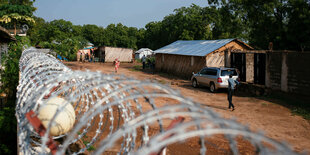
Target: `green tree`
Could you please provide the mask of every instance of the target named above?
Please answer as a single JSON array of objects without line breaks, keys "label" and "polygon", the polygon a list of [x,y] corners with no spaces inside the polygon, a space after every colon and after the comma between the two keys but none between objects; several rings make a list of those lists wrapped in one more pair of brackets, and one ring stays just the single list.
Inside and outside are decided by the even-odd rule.
[{"label": "green tree", "polygon": [[103,44],[103,39],[104,41],[103,37],[104,29],[103,27],[99,27],[96,25],[84,25],[82,28],[82,33],[84,38],[88,40],[96,46],[99,46]]},{"label": "green tree", "polygon": [[288,3],[288,11],[287,40],[290,44],[287,45],[290,45],[286,48],[290,49],[293,49],[310,50],[310,37],[309,39],[310,33],[310,2],[305,0],[289,0]]},{"label": "green tree", "polygon": [[[15,114],[15,107],[13,106],[9,106],[11,107],[6,107],[0,110],[0,127],[1,131],[0,138],[0,150],[1,154],[17,154],[17,141],[16,143],[17,136],[16,127],[17,129]],[[14,105],[15,103],[15,101],[14,100],[10,100],[8,101],[9,105]]]},{"label": "green tree", "polygon": [[[2,62],[2,66],[4,66],[4,69],[0,70],[1,81],[2,85],[0,91],[6,93],[8,96],[8,101],[5,108],[0,110],[0,128],[1,132],[0,139],[0,150],[1,154],[17,154],[17,146],[16,141],[17,137],[16,126],[15,110],[16,90],[18,84],[19,76],[19,60],[24,46],[30,46],[30,40],[26,37],[22,37],[16,36],[17,41],[9,43],[9,49],[8,54],[4,56]],[[16,35],[16,25],[21,24],[33,22],[32,14],[35,9],[32,5],[33,1],[25,0],[0,0],[0,21],[2,21],[2,26],[11,26],[12,22],[15,30],[14,34]]]},{"label": "green tree", "polygon": [[30,46],[30,40],[26,37],[22,37],[16,36],[17,41],[9,43],[9,49],[8,54],[4,56],[2,62],[2,66],[4,66],[4,70],[0,70],[2,87],[1,85],[0,93],[5,92],[8,96],[8,101],[5,108],[0,110],[0,128],[1,132],[0,137],[0,150],[1,154],[17,154],[17,148],[16,139],[17,134],[16,130],[17,128],[16,124],[15,111],[16,89],[18,84],[19,76],[19,60],[24,46]]},{"label": "green tree", "polygon": [[73,25],[71,22],[63,20],[54,20],[50,22],[46,22],[41,18],[35,18],[38,23],[34,24],[34,26],[30,31],[29,35],[34,44],[39,44],[39,42],[44,42],[46,41],[51,42],[55,41],[60,42],[65,39],[71,37],[74,29],[73,30]]},{"label": "green tree", "polygon": [[84,47],[88,41],[83,36],[83,27],[78,25],[73,25],[70,21],[66,21],[62,19],[58,20],[54,20],[50,22],[45,22],[44,19],[36,17],[36,21],[37,21],[29,32],[29,35],[33,45],[39,45],[40,47],[52,49],[60,55],[67,58],[69,60],[76,60],[76,52],[80,49]]},{"label": "green tree", "polygon": [[0,4],[8,4],[17,5],[15,4],[20,5],[27,5],[32,6],[35,1],[36,0],[0,0],[1,3]]},{"label": "green tree", "polygon": [[242,19],[238,16],[237,15],[232,13],[227,6],[224,6],[220,8],[216,8],[213,6],[209,7],[205,7],[205,13],[212,22],[211,24],[212,30],[212,38],[214,39],[233,38],[239,38],[245,40],[249,39],[246,33],[245,34],[246,26],[242,23]]},{"label": "green tree", "polygon": [[33,23],[36,21],[31,17],[34,15],[32,15],[36,8],[35,9],[29,1],[22,1],[18,2],[12,1],[14,2],[9,1],[9,3],[0,5],[0,22],[2,22],[5,24],[12,23],[14,27],[14,35],[16,35],[16,28],[18,24],[28,23]]},{"label": "green tree", "polygon": [[138,47],[137,45],[138,41],[138,37],[141,45],[142,43],[141,38],[143,38],[143,30],[138,30],[138,29],[133,27],[129,27],[125,26],[120,23],[116,25],[115,24],[111,24],[109,25],[104,29],[103,38],[103,44],[101,45],[110,46],[121,47],[137,49]]},{"label": "green tree", "polygon": [[48,39],[48,41],[55,41],[60,42],[73,36],[72,34],[73,30],[73,25],[70,21],[66,21],[66,20],[61,19],[59,20],[54,20],[49,23],[46,28],[45,28],[47,32],[43,32],[46,36]]},{"label": "green tree", "polygon": [[147,46],[153,49],[156,49],[178,40],[194,40],[217,39],[230,38],[241,37],[241,38],[245,37],[243,29],[241,23],[241,19],[225,8],[218,8],[214,6],[210,6],[203,8],[199,6],[193,4],[189,7],[184,7],[174,10],[174,13],[164,17],[163,21],[157,22],[151,22],[146,25],[145,40]]},{"label": "green tree", "polygon": [[308,50],[310,49],[310,41],[309,37],[310,31],[310,20],[309,16],[310,4],[308,0],[276,0],[262,1],[240,0],[208,0],[209,4],[221,8],[227,8],[230,13],[231,11],[233,15],[241,18],[241,23],[245,28],[242,33],[246,36],[251,45],[259,49],[268,49],[269,43],[272,42],[273,44],[273,49]]},{"label": "green tree", "polygon": [[45,29],[46,23],[44,19],[39,17],[34,17],[35,23],[31,25],[31,28],[27,31],[27,35],[28,35],[31,41],[32,45],[36,45],[40,43],[41,41],[45,41],[45,35],[43,35],[42,31]]},{"label": "green tree", "polygon": [[75,61],[76,59],[76,54],[78,50],[83,48],[86,45],[88,41],[83,38],[84,37],[76,36],[78,37],[74,37],[63,40],[60,44],[54,45],[54,48],[53,48],[56,52],[62,56],[67,58],[68,60]]},{"label": "green tree", "polygon": [[162,30],[162,22],[150,22],[144,27],[146,28],[145,35],[145,41],[146,47],[150,48],[151,49],[157,49],[163,45],[166,44],[161,40]]},{"label": "green tree", "polygon": [[83,36],[83,32],[82,34],[83,30],[83,27],[79,25],[73,25],[72,31],[72,35],[75,36]]},{"label": "green tree", "polygon": [[19,60],[24,46],[30,46],[30,41],[28,37],[22,37],[16,36],[17,41],[9,43],[9,49],[8,54],[4,56],[2,62],[2,66],[4,66],[4,70],[1,71],[1,79],[2,87],[1,91],[5,92],[8,96],[10,98],[15,98],[16,90],[18,84],[19,76]]}]

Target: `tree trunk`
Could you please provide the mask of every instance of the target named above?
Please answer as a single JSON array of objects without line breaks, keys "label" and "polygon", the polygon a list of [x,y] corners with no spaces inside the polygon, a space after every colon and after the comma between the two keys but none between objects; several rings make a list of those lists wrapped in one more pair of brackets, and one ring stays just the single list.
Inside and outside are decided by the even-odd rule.
[{"label": "tree trunk", "polygon": [[16,22],[14,22],[14,36],[16,36]]}]

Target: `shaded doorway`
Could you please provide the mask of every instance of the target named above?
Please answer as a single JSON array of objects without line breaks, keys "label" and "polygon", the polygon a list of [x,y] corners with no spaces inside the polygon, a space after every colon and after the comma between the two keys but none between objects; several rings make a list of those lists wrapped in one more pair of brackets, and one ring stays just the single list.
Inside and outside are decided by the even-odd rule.
[{"label": "shaded doorway", "polygon": [[231,53],[231,67],[233,68],[237,68],[239,71],[239,76],[240,80],[246,82],[246,57],[245,53]]},{"label": "shaded doorway", "polygon": [[265,85],[265,80],[266,64],[266,54],[264,53],[255,53],[254,56],[254,83],[257,84]]}]

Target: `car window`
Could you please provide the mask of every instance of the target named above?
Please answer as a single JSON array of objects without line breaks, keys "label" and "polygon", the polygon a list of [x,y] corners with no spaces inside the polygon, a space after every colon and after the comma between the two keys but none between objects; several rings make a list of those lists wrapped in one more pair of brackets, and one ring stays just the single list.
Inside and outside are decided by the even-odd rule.
[{"label": "car window", "polygon": [[207,73],[207,69],[205,68],[201,70],[200,73],[201,74],[206,74]]},{"label": "car window", "polygon": [[221,70],[221,76],[229,76],[230,74],[234,76],[238,75],[237,74],[236,70],[232,69],[227,69],[229,70]]},{"label": "car window", "polygon": [[216,76],[217,74],[217,70],[213,69],[208,69],[206,74],[209,75],[211,75]]}]

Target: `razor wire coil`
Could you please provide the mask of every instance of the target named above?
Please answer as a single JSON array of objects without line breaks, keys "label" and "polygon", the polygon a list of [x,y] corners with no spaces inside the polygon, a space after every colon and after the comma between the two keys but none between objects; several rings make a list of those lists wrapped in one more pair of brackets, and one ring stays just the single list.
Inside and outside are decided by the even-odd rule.
[{"label": "razor wire coil", "polygon": [[[18,139],[19,151],[25,154],[48,154],[50,151],[47,145],[49,133],[57,115],[63,112],[67,104],[71,104],[74,108],[76,116],[73,128],[69,132],[52,138],[59,144],[58,149],[56,154],[80,154],[92,149],[92,154],[101,154],[106,151],[117,150],[118,154],[136,154],[140,155],[151,154],[160,150],[165,147],[178,142],[193,138],[199,139],[200,154],[206,154],[209,149],[206,144],[211,144],[219,150],[225,150],[234,154],[240,154],[237,137],[241,137],[253,146],[252,152],[263,154],[298,154],[285,144],[275,141],[259,133],[253,132],[247,127],[240,124],[233,120],[225,119],[221,117],[209,108],[199,104],[181,95],[181,93],[165,85],[148,81],[143,81],[116,74],[104,74],[99,72],[81,71],[74,71],[70,69],[61,62],[51,55],[39,52],[34,48],[29,48],[23,51],[19,64],[20,72],[20,77],[19,84],[17,88],[17,97],[16,114],[18,126]],[[32,109],[37,116],[39,108],[45,106],[49,99],[54,97],[61,97],[67,102],[58,107],[56,113],[50,121],[44,136],[39,136],[29,122],[24,116]],[[224,149],[218,146],[207,138],[217,135],[228,142],[228,149]],[[185,121],[171,129],[167,130],[167,125],[172,120],[179,116],[185,117]],[[83,144],[76,149],[72,149],[72,146],[78,142]]]}]

